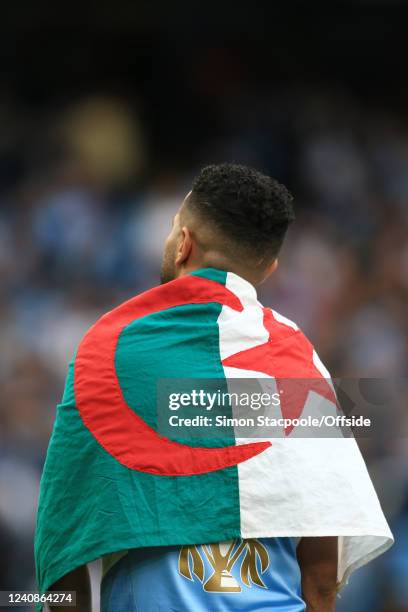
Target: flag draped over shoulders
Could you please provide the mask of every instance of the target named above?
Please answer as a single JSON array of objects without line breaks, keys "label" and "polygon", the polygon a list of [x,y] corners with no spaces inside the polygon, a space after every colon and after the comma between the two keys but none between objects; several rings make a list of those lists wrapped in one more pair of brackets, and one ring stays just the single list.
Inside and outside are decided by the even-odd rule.
[{"label": "flag draped over shoulders", "polygon": [[350,572],[384,551],[393,540],[354,438],[302,439],[289,429],[281,439],[255,440],[234,437],[234,429],[228,439],[190,440],[188,444],[170,440],[157,432],[157,381],[162,378],[220,379],[222,385],[230,379],[260,376],[272,381],[285,392],[288,378],[309,378],[312,382],[307,393],[286,405],[287,414],[300,416],[307,408],[308,394],[317,393],[330,409],[335,399],[325,370],[312,346],[294,323],[258,302],[254,287],[237,275],[213,269],[204,269],[143,293],[103,316],[85,335],[69,368],[64,393],[58,408],[41,481],[35,545],[38,587],[42,593],[63,575],[84,564],[109,553],[138,547],[197,544],[241,538],[292,536],[339,536],[338,583],[343,584]]}]

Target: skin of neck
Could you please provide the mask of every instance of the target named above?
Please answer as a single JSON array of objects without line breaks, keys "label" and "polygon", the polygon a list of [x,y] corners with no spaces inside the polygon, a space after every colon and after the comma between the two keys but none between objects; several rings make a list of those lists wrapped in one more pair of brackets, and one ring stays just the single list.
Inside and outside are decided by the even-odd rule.
[{"label": "skin of neck", "polygon": [[236,262],[219,252],[215,251],[205,253],[200,259],[198,259],[194,262],[192,261],[180,267],[179,277],[199,269],[206,268],[213,268],[230,272],[232,272],[243,278],[255,286],[262,284],[267,279],[272,272],[255,270],[251,267],[242,265]]}]

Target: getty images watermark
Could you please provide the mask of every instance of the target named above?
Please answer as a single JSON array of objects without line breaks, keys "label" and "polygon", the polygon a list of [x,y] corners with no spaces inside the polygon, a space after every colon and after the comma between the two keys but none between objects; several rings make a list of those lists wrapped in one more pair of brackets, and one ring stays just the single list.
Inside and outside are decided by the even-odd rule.
[{"label": "getty images watermark", "polygon": [[159,433],[173,439],[185,440],[189,438],[234,438],[317,437],[376,437],[386,435],[402,436],[408,434],[408,420],[406,416],[406,402],[408,398],[408,381],[393,381],[378,379],[276,379],[266,378],[196,379],[179,379],[159,379],[157,389],[157,426]]},{"label": "getty images watermark", "polygon": [[[343,414],[322,414],[318,417],[310,415],[303,417],[276,417],[265,414],[254,416],[247,415],[243,416],[228,416],[224,414],[218,414],[214,417],[204,414],[200,414],[193,417],[186,416],[183,411],[183,416],[176,414],[170,415],[168,420],[171,427],[256,427],[280,427],[285,429],[291,427],[352,427],[371,427],[371,418],[353,415],[349,417]],[[202,389],[192,389],[190,393],[186,392],[171,392],[168,399],[168,407],[170,411],[178,411],[184,408],[198,407],[206,412],[212,412],[218,407],[228,408],[232,407],[249,408],[249,411],[258,411],[262,408],[273,407],[282,407],[281,395],[285,390],[281,390],[271,394],[266,392],[227,392],[219,390],[213,392],[209,392]]]}]

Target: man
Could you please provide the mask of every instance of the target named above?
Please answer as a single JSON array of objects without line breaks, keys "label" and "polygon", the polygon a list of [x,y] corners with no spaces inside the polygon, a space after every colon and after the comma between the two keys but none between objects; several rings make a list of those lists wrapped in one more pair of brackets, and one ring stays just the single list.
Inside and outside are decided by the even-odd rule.
[{"label": "man", "polygon": [[[298,417],[314,410],[316,397],[323,412],[336,411],[336,399],[327,372],[310,344],[294,323],[258,302],[255,288],[276,270],[278,252],[294,215],[290,193],[273,179],[245,166],[225,164],[203,168],[175,217],[163,252],[162,285],[136,297],[101,318],[83,339],[69,373],[63,399],[60,405],[43,475],[37,527],[36,554],[40,590],[77,590],[77,610],[90,610],[89,580],[85,563],[103,556],[104,570],[101,592],[101,612],[239,610],[334,611],[336,593],[353,570],[383,552],[393,541],[354,439],[298,439],[296,429],[285,427],[280,438],[269,441],[244,439],[231,429],[232,440],[175,442],[159,434],[156,407],[158,380],[219,379],[227,384],[235,378],[257,378],[281,392],[280,409],[284,416]],[[307,387],[291,384],[295,378],[308,380]]]}]

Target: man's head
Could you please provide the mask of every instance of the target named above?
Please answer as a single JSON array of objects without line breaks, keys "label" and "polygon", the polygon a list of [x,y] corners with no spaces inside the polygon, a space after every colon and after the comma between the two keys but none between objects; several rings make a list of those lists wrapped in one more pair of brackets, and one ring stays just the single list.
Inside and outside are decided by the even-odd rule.
[{"label": "man's head", "polygon": [[193,182],[192,189],[186,197],[173,220],[173,227],[166,241],[163,258],[161,279],[163,283],[174,279],[199,268],[213,267],[237,273],[257,285],[273,272],[277,264],[277,256],[289,225],[294,219],[292,202],[293,198],[286,188],[275,180],[251,168],[233,164],[210,165],[202,169]]}]

